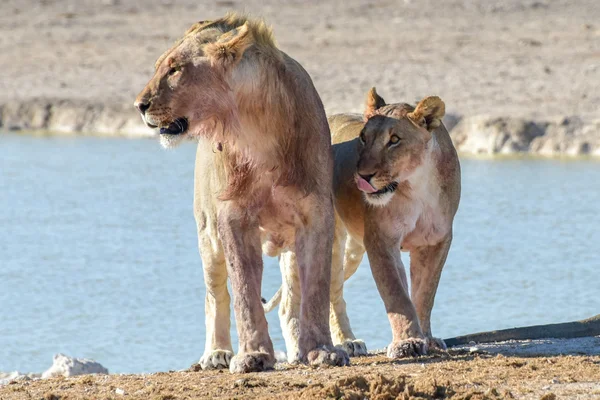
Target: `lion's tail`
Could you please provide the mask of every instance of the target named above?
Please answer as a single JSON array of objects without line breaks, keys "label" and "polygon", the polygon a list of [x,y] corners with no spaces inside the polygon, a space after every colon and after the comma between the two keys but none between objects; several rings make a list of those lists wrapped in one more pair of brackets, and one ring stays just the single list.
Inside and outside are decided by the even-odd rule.
[{"label": "lion's tail", "polygon": [[271,312],[276,306],[280,303],[282,295],[282,287],[280,287],[273,297],[268,301],[266,299],[262,298],[264,312],[267,313]]}]

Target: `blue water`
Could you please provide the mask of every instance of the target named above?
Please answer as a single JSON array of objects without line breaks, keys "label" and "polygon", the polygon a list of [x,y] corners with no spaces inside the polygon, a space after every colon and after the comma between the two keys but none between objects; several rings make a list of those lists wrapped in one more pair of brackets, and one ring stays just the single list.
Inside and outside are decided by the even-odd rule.
[{"label": "blue water", "polygon": [[[204,287],[192,208],[194,146],[190,143],[169,151],[161,149],[155,140],[36,137],[0,134],[0,371],[40,372],[49,367],[55,352],[96,359],[113,372],[147,372],[186,368],[200,358],[204,345]],[[462,160],[463,196],[455,224],[455,239],[442,277],[432,317],[433,334],[446,337],[492,329],[579,319],[597,314],[600,309],[600,162],[591,160],[566,161],[530,159]],[[391,339],[388,321],[365,259],[355,276],[348,281],[345,289],[349,313],[355,332],[372,349],[385,347]],[[276,259],[266,259],[263,294],[274,294],[281,281]],[[276,350],[285,350],[275,311],[267,317]]]}]

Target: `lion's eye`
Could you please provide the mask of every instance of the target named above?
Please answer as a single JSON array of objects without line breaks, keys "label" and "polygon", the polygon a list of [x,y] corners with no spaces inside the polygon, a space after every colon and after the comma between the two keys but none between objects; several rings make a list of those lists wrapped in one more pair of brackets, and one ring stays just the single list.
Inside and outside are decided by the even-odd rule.
[{"label": "lion's eye", "polygon": [[400,138],[396,135],[392,135],[390,138],[389,143],[390,145],[397,144],[400,140]]},{"label": "lion's eye", "polygon": [[168,71],[168,75],[170,76],[173,75],[181,70],[180,69],[179,67],[173,67]]}]

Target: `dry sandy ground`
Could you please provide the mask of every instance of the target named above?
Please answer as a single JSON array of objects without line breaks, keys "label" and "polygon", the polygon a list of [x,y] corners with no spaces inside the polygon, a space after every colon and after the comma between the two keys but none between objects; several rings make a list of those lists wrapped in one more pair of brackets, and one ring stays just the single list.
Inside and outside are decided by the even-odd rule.
[{"label": "dry sandy ground", "polygon": [[193,371],[161,373],[145,375],[102,375],[67,378],[54,378],[49,380],[16,382],[0,388],[0,399],[32,399],[55,400],[78,399],[141,399],[164,400],[187,399],[323,399],[327,398],[348,399],[465,399],[595,399],[600,398],[600,356],[528,357],[513,357],[453,351],[449,354],[440,354],[421,358],[417,360],[391,361],[380,355],[353,359],[353,366],[343,368],[313,369],[303,366],[283,365],[276,371],[243,375],[235,375],[220,371]]},{"label": "dry sandy ground", "polygon": [[265,17],[273,26],[280,47],[302,63],[311,74],[329,112],[361,111],[365,92],[374,84],[387,100],[412,101],[434,93],[446,101],[448,111],[465,116],[479,115],[518,116],[545,118],[567,115],[598,118],[600,105],[600,0],[403,0],[352,0],[324,1],[222,0],[210,1],[188,0],[2,0],[0,8],[0,104],[37,98],[84,100],[130,107],[135,96],[151,76],[155,59],[195,21],[218,17],[231,10],[242,10]]}]

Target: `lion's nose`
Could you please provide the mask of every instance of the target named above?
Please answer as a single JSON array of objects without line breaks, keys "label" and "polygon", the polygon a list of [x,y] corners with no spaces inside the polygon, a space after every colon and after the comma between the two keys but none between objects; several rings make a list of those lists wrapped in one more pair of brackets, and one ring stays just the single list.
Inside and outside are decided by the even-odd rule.
[{"label": "lion's nose", "polygon": [[375,174],[366,174],[368,175],[361,174],[359,173],[358,175],[367,182],[370,183],[371,178],[374,177]]},{"label": "lion's nose", "polygon": [[146,103],[139,101],[137,101],[134,105],[140,112],[141,114],[145,114],[145,111],[150,107],[150,103]]}]

